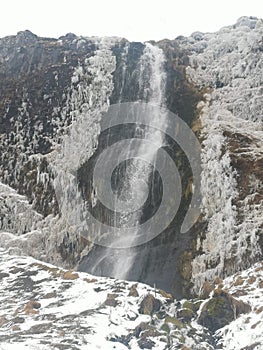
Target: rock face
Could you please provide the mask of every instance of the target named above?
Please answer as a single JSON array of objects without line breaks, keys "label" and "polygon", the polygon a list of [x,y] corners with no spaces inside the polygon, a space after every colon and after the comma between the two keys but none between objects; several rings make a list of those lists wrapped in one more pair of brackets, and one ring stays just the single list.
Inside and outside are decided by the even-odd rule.
[{"label": "rock face", "polygon": [[[71,268],[77,266],[83,271],[90,271],[100,261],[95,273],[110,276],[115,257],[120,252],[113,249],[107,255],[104,247],[92,245],[88,236],[83,237],[79,223],[79,207],[72,197],[81,198],[85,206],[104,223],[114,221],[114,215],[104,211],[96,199],[91,181],[95,164],[111,137],[112,141],[129,136],[129,130],[117,126],[108,134],[100,131],[101,121],[110,104],[143,100],[150,87],[150,72],[146,69],[140,77],[141,60],[146,46],[141,43],[131,43],[119,38],[87,38],[68,34],[58,39],[40,38],[27,31],[0,40],[0,182],[0,243],[17,254],[25,252],[41,259]],[[186,156],[179,146],[167,138],[166,149],[178,168],[181,179],[183,193],[177,214],[167,229],[154,239],[123,254],[137,256],[127,274],[128,279],[142,281],[164,289],[179,297],[199,293],[206,281],[213,281],[216,276],[224,277],[261,259],[263,247],[262,221],[263,188],[262,79],[263,21],[255,18],[241,18],[235,25],[224,28],[213,34],[194,33],[189,38],[181,37],[152,44],[162,49],[165,57],[164,73],[166,77],[165,98],[167,108],[175,113],[193,129],[202,144],[202,177],[201,181],[202,199],[202,215],[193,227],[182,236],[179,232],[192,196],[192,173]],[[162,191],[160,179],[156,176],[151,183],[149,206],[141,211],[141,221],[147,221],[158,208]],[[77,183],[72,182],[72,174],[76,174]],[[116,176],[113,180],[117,183],[121,177]]]}]

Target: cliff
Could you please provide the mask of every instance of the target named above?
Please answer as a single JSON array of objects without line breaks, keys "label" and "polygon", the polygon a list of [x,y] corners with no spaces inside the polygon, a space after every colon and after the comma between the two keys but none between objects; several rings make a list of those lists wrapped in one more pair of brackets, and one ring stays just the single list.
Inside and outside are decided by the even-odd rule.
[{"label": "cliff", "polygon": [[[69,268],[77,267],[81,270],[112,277],[113,265],[119,261],[118,271],[123,270],[122,260],[130,256],[130,264],[126,274],[127,279],[141,281],[169,291],[178,297],[202,294],[205,283],[219,277],[223,278],[248,267],[262,258],[263,242],[262,236],[263,166],[262,123],[262,77],[263,23],[261,19],[243,17],[235,24],[214,33],[194,33],[190,36],[150,43],[152,51],[147,52],[147,44],[131,43],[121,38],[98,38],[78,37],[71,33],[58,39],[40,38],[28,31],[20,32],[15,36],[0,39],[0,182],[0,232],[0,243],[11,252],[31,255],[36,258]],[[125,250],[93,244],[91,226],[84,233],[79,209],[91,213],[104,224],[113,225],[115,214],[105,209],[97,199],[92,183],[93,170],[101,153],[119,138],[130,138],[130,131],[121,125],[108,132],[101,132],[103,120],[110,106],[119,103],[157,100],[156,93],[162,94],[166,108],[183,120],[195,133],[201,144],[201,214],[193,226],[185,233],[181,233],[181,226],[193,196],[193,175],[185,152],[167,136],[164,148],[171,156],[178,169],[182,185],[182,195],[176,216],[161,233],[148,242]],[[151,195],[140,213],[139,221],[143,223],[156,213],[163,189],[158,174],[152,174]],[[122,170],[113,177],[113,183],[122,183]],[[172,209],[176,202],[175,198],[169,204]],[[161,88],[154,90],[155,85]]]}]

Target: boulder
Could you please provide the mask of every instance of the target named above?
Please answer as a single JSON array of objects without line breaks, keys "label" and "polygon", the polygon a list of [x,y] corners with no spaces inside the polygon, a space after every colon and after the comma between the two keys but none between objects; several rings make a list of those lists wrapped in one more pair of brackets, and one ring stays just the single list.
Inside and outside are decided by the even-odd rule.
[{"label": "boulder", "polygon": [[107,298],[105,302],[104,301],[104,305],[109,306],[116,307],[118,305],[118,301],[116,299],[118,295],[113,293],[109,293],[107,296]]},{"label": "boulder", "polygon": [[223,290],[218,289],[214,291],[213,297],[202,307],[200,316],[198,320],[199,324],[200,324],[206,327],[211,331],[214,332],[218,329],[223,327],[227,325],[234,320],[241,314],[245,313],[249,313],[251,310],[251,306],[243,302],[234,298],[227,292]]},{"label": "boulder", "polygon": [[148,315],[152,315],[160,310],[161,304],[160,300],[156,299],[153,295],[149,293],[143,299],[140,305],[139,312],[139,313]]},{"label": "boulder", "polygon": [[137,287],[137,284],[135,284],[131,286],[128,296],[138,297],[139,295],[139,294],[136,287]]}]

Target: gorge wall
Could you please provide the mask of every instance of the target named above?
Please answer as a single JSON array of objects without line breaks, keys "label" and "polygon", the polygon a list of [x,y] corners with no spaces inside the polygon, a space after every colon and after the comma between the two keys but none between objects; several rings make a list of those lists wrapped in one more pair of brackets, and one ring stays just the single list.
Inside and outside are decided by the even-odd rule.
[{"label": "gorge wall", "polygon": [[[194,33],[190,36],[150,43],[132,43],[120,38],[87,38],[68,34],[58,39],[40,38],[28,31],[0,39],[0,237],[1,245],[19,254],[25,253],[52,263],[104,275],[111,276],[118,256],[133,257],[124,278],[142,281],[169,291],[178,297],[201,293],[204,281],[212,281],[218,276],[223,277],[246,267],[262,258],[263,150],[262,111],[263,23],[261,19],[243,17],[235,24],[212,34]],[[193,194],[192,173],[186,155],[175,142],[166,137],[163,147],[176,164],[182,182],[182,197],[176,216],[162,233],[147,243],[128,249],[107,248],[92,244],[89,233],[82,235],[80,209],[91,212],[103,222],[112,223],[115,217],[96,201],[96,192],[92,186],[92,173],[97,160],[103,150],[120,138],[127,138],[136,131],[120,126],[113,128],[108,132],[101,132],[101,124],[109,105],[139,101],[162,103],[191,127],[201,142],[201,191],[202,195],[201,214],[194,226],[184,234],[179,233]],[[157,174],[150,175],[150,194],[147,204],[141,211],[139,220],[146,221],[157,211],[162,193],[161,182]],[[112,180],[120,184],[126,164]],[[125,268],[119,259],[119,274]],[[162,100],[157,100],[156,93],[164,95]],[[154,90],[154,83],[161,88]]]}]

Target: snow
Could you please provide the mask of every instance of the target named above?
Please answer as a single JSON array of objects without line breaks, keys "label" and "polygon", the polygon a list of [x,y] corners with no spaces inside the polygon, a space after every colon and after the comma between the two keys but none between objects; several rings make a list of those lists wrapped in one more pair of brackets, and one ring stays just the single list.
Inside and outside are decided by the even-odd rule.
[{"label": "snow", "polygon": [[[57,343],[64,344],[72,344],[72,349],[127,349],[126,345],[118,340],[120,336],[125,337],[129,336],[128,344],[132,350],[140,349],[134,330],[140,323],[145,322],[151,324],[161,335],[149,338],[154,342],[153,350],[164,350],[167,345],[167,340],[171,344],[169,349],[174,350],[182,347],[180,339],[184,339],[184,345],[194,350],[204,349],[209,350],[216,349],[206,340],[207,330],[197,323],[198,314],[189,325],[185,324],[181,330],[175,327],[170,329],[170,338],[161,328],[165,320],[156,316],[144,315],[138,312],[140,304],[144,296],[150,293],[160,300],[166,315],[175,316],[178,308],[178,302],[166,299],[156,290],[144,284],[137,283],[138,297],[129,296],[129,291],[134,282],[128,282],[111,278],[97,277],[84,273],[74,272],[79,277],[70,281],[63,276],[66,271],[50,264],[44,263],[27,256],[16,256],[10,255],[4,250],[0,248],[0,273],[4,272],[10,274],[2,279],[0,287],[0,323],[3,317],[7,318],[7,322],[0,326],[0,349],[4,350],[18,347],[22,349],[36,349],[45,350],[50,348]],[[255,343],[263,344],[262,328],[263,324],[263,312],[258,310],[263,307],[263,295],[262,291],[263,275],[263,263],[257,263],[250,268],[225,279],[222,283],[224,289],[237,298],[251,305],[252,311],[248,314],[242,315],[227,326],[218,330],[215,335],[216,347],[225,350],[241,350],[245,346]],[[34,313],[25,314],[25,305],[31,300],[36,300],[42,306]],[[104,305],[108,294],[116,294],[117,305],[113,307]],[[33,290],[28,289],[24,291],[22,282],[25,278],[33,280]],[[24,319],[23,323],[17,323],[16,317]],[[261,350],[259,345],[254,349]],[[234,295],[241,292],[241,296]],[[183,305],[184,299],[179,304]]]},{"label": "snow", "polygon": [[[257,181],[250,181],[251,194],[241,201],[239,197],[242,190],[237,187],[238,174],[232,163],[231,153],[228,138],[224,136],[224,132],[243,135],[250,140],[249,148],[237,150],[235,156],[245,159],[250,158],[255,160],[263,158],[263,128],[262,119],[263,103],[262,92],[263,77],[262,72],[263,66],[262,45],[263,23],[261,19],[242,17],[236,25],[223,28],[216,33],[193,36],[184,43],[188,49],[192,51],[190,58],[190,66],[186,68],[189,80],[200,86],[207,88],[207,92],[204,96],[205,101],[200,104],[200,119],[203,127],[202,132],[203,143],[202,156],[202,176],[201,189],[203,198],[202,207],[203,217],[209,221],[205,239],[198,242],[203,254],[196,257],[192,263],[193,273],[192,279],[195,284],[195,291],[199,290],[206,279],[211,280],[217,276],[229,275],[247,264],[244,256],[249,253],[251,259],[255,258],[259,252],[257,235],[262,224],[262,203],[253,202],[254,195],[259,191]],[[232,269],[226,270],[223,262],[228,259],[233,259]]]}]

